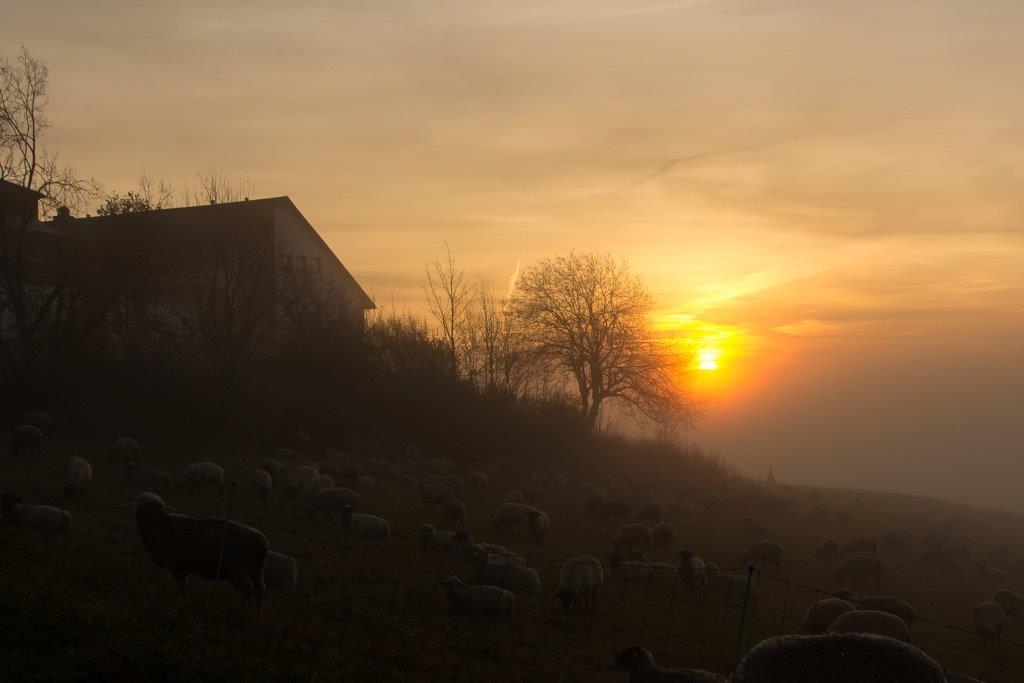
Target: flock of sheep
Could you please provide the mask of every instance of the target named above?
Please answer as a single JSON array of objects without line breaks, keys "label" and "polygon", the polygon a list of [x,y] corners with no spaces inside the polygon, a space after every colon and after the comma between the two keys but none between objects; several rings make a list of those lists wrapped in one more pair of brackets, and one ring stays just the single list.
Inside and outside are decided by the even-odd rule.
[{"label": "flock of sheep", "polygon": [[[516,596],[535,598],[543,591],[540,573],[521,555],[500,544],[476,541],[466,530],[467,507],[461,498],[465,490],[490,491],[503,474],[501,465],[483,466],[462,478],[445,459],[423,457],[415,447],[388,457],[340,453],[327,449],[323,461],[310,460],[311,437],[298,431],[274,458],[265,458],[247,475],[247,494],[263,502],[278,494],[295,501],[310,517],[336,520],[348,535],[381,541],[392,535],[387,519],[359,511],[363,493],[376,490],[379,477],[415,491],[423,504],[436,509],[448,531],[424,522],[414,534],[425,550],[439,552],[471,570],[471,576],[457,573],[442,581],[451,614],[509,617],[516,612]],[[154,564],[174,576],[187,600],[190,575],[230,583],[245,600],[252,599],[259,613],[266,590],[292,590],[298,581],[297,559],[271,551],[267,536],[249,525],[218,518],[197,518],[174,511],[156,492],[171,488],[197,495],[224,495],[225,470],[215,462],[193,462],[175,476],[165,470],[140,468],[140,444],[127,437],[114,440],[108,457],[123,469],[126,482],[145,490],[134,503],[139,538]],[[920,680],[947,680],[938,665],[907,641],[918,611],[907,601],[892,595],[857,595],[846,589],[808,606],[800,635],[768,640],[751,650],[730,681],[777,680],[764,672],[781,672],[797,663],[824,671],[840,662],[856,661],[862,675],[848,680],[888,680],[873,668],[889,661],[892,672],[917,672]],[[584,511],[594,521],[621,524],[610,542],[605,561],[586,553],[563,562],[555,593],[564,610],[595,610],[606,576],[631,583],[660,584],[712,595],[737,596],[747,584],[747,572],[726,572],[686,548],[675,551],[678,533],[662,519],[664,501],[649,501],[636,512],[625,499],[594,490],[585,500]],[[552,524],[549,515],[538,507],[548,489],[583,488],[587,475],[554,472],[531,476],[532,486],[506,492],[491,518],[494,531],[512,535],[522,529],[524,539],[541,546]],[[873,538],[859,537],[842,545],[835,539],[824,539],[813,555],[821,562],[838,562],[834,576],[841,585],[864,583],[881,588],[885,569],[882,552],[909,547],[909,533],[887,532]],[[55,507],[26,504],[10,491],[0,495],[3,523],[48,536],[65,536],[72,531],[72,513]],[[1024,597],[1005,588],[973,608],[971,619],[982,641],[999,640],[1008,617],[1024,621]],[[742,530],[755,538],[741,555],[741,564],[782,574],[783,550],[774,527],[747,515]],[[672,671],[657,667],[650,652],[636,646],[621,653],[615,662],[629,670],[631,680],[726,680],[714,674],[692,670]],[[963,569],[961,558],[969,551],[965,540],[940,531],[926,533],[916,564]],[[45,413],[28,412],[11,436],[10,453],[15,458],[38,458],[52,418]],[[66,496],[84,496],[92,478],[92,465],[79,455],[66,459],[62,484]],[[673,550],[676,564],[649,562],[648,553]],[[986,563],[981,570],[997,580],[1008,573]],[[704,505],[688,505],[686,515],[704,515]],[[1008,562],[1008,556],[996,548],[992,558]]]}]

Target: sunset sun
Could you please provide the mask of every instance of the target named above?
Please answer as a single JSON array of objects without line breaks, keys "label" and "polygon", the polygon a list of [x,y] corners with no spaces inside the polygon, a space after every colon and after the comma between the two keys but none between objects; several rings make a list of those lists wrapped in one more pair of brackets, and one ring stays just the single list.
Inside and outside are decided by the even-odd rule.
[{"label": "sunset sun", "polygon": [[715,348],[703,348],[698,353],[698,368],[702,371],[713,371],[719,368],[718,360],[721,352]]}]

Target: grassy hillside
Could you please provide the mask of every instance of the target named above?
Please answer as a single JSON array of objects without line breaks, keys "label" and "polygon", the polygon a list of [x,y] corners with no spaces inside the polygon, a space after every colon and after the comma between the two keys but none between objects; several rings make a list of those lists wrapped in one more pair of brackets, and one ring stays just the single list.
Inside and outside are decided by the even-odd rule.
[{"label": "grassy hillside", "polygon": [[[144,466],[176,470],[189,462],[212,458],[228,468],[228,480],[243,482],[225,500],[162,491],[168,503],[196,515],[229,515],[264,530],[275,550],[299,557],[299,586],[292,594],[269,594],[262,618],[239,606],[231,588],[193,579],[193,602],[185,604],[173,579],[153,565],[137,538],[131,504],[141,489],[126,484],[119,468],[106,460],[106,445],[51,439],[40,461],[0,459],[0,490],[14,490],[25,502],[55,504],[73,511],[75,528],[65,542],[43,542],[14,527],[0,529],[0,670],[8,680],[93,677],[202,678],[492,679],[549,680],[565,676],[625,681],[613,662],[616,652],[635,643],[653,650],[660,663],[728,672],[736,650],[742,595],[722,597],[686,593],[677,585],[653,588],[606,579],[597,614],[563,613],[552,596],[562,560],[583,552],[605,558],[618,525],[595,523],[583,510],[590,490],[615,491],[638,508],[649,498],[665,499],[665,517],[680,534],[672,552],[654,552],[650,560],[675,563],[674,553],[685,546],[724,568],[736,568],[751,537],[743,528],[744,515],[775,525],[785,552],[781,581],[764,575],[748,608],[741,643],[743,649],[767,636],[798,630],[805,610],[818,593],[840,588],[832,578],[837,562],[812,559],[822,538],[848,539],[898,529],[910,530],[915,542],[904,552],[886,553],[883,587],[849,585],[861,594],[895,594],[911,602],[928,620],[913,625],[912,641],[949,669],[998,681],[1020,680],[1024,673],[1024,647],[985,645],[970,630],[971,607],[1003,587],[1024,592],[1024,576],[992,582],[977,567],[996,544],[1008,544],[1012,560],[1024,555],[1020,516],[900,495],[755,484],[742,480],[704,481],[684,478],[682,470],[601,459],[587,473],[587,483],[562,489],[547,485],[538,506],[549,512],[552,528],[543,546],[532,546],[521,533],[496,533],[489,520],[505,491],[535,487],[524,468],[509,462],[487,491],[465,493],[469,531],[476,539],[501,543],[524,555],[540,570],[546,590],[543,598],[520,597],[514,619],[449,617],[439,579],[468,570],[445,557],[423,550],[413,537],[419,523],[443,524],[438,510],[421,504],[417,491],[378,478],[378,490],[364,493],[362,510],[389,518],[394,536],[383,543],[345,539],[336,522],[310,521],[295,502],[277,492],[267,504],[247,497],[244,481],[257,456],[230,461],[217,453],[163,453],[157,444],[144,444]],[[972,540],[973,552],[964,572],[930,570],[913,565],[923,532],[941,526]],[[92,462],[96,473],[87,497],[65,500],[59,490],[64,455],[81,454]],[[1024,643],[1024,625],[1011,621],[1003,638]],[[703,514],[692,515],[684,503],[704,505]],[[808,519],[815,507],[826,511],[825,518]],[[838,511],[846,511],[849,523],[836,522]]]}]

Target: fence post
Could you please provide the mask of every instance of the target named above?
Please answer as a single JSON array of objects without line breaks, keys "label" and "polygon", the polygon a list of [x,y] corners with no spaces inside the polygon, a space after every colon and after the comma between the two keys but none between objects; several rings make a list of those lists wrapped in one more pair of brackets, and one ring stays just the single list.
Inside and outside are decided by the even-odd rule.
[{"label": "fence post", "polygon": [[741,611],[740,619],[737,636],[737,640],[733,666],[732,667],[733,673],[737,669],[740,662],[742,651],[742,639],[749,596],[754,571],[754,567],[751,563],[748,568],[748,575]]}]

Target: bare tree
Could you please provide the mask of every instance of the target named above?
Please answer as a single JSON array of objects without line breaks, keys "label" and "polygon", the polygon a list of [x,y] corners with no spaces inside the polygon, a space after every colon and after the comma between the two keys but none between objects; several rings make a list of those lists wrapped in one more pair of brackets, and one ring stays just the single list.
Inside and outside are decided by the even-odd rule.
[{"label": "bare tree", "polygon": [[480,387],[486,391],[503,393],[510,396],[521,396],[526,388],[530,372],[526,349],[507,301],[497,298],[490,283],[479,282],[468,316],[468,327],[475,375]]},{"label": "bare tree", "polygon": [[105,197],[103,202],[97,209],[97,215],[114,215],[171,208],[174,200],[174,194],[173,187],[163,179],[156,181],[144,169],[139,176],[136,189],[127,191],[123,194],[113,193]]},{"label": "bare tree", "polygon": [[451,252],[446,246],[447,258],[444,262],[436,260],[427,266],[427,282],[423,287],[427,300],[429,311],[437,323],[442,340],[447,351],[452,379],[456,379],[462,371],[472,372],[472,368],[464,362],[469,353],[470,337],[469,319],[472,302],[472,293],[462,270],[455,265]]},{"label": "bare tree", "polygon": [[687,404],[667,348],[651,332],[648,316],[652,303],[650,295],[625,264],[614,260],[608,255],[572,252],[567,255],[543,260],[527,269],[518,281],[511,305],[534,358],[554,371],[563,372],[568,383],[575,387],[582,416],[593,430],[605,404],[614,401],[636,410],[648,419],[663,421],[668,414],[685,415]]},{"label": "bare tree", "polygon": [[68,206],[68,213],[80,209],[101,191],[97,181],[80,177],[72,167],[60,163],[56,154],[44,147],[43,137],[51,125],[45,114],[49,103],[47,66],[23,47],[14,59],[0,58],[0,361],[24,379],[36,379],[47,351],[58,347],[59,336],[74,328],[76,338],[84,332],[83,319],[74,317],[81,309],[82,295],[70,290],[77,265],[72,236],[57,230],[42,230],[38,220],[41,214],[47,217]]},{"label": "bare tree", "polygon": [[254,186],[251,180],[241,180],[236,183],[232,182],[216,167],[211,166],[197,170],[196,175],[197,184],[193,186],[185,186],[183,192],[183,201],[185,206],[192,206],[240,201],[253,195]]}]

